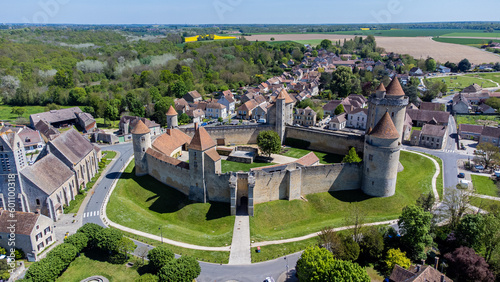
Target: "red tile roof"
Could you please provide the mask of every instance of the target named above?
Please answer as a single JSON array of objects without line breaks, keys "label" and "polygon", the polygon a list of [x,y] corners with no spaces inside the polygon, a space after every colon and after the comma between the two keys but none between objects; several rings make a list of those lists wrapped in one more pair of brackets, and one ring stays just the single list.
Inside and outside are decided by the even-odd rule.
[{"label": "red tile roof", "polygon": [[404,96],[405,94],[402,88],[398,79],[396,78],[394,78],[388,86],[386,90],[386,95],[391,96]]},{"label": "red tile roof", "polygon": [[383,139],[397,139],[400,137],[398,132],[388,112],[386,112],[370,133],[370,136]]},{"label": "red tile roof", "polygon": [[204,127],[198,127],[193,137],[189,146],[189,150],[190,149],[201,151],[205,151],[211,148],[216,146],[215,142],[208,133],[205,129]]},{"label": "red tile roof", "polygon": [[282,89],[280,93],[279,94],[277,99],[282,100],[284,99],[286,104],[292,103],[294,102],[285,89]]},{"label": "red tile roof", "polygon": [[177,113],[175,109],[174,109],[172,105],[171,105],[167,113],[165,114],[168,116],[173,116],[177,115]]},{"label": "red tile roof", "polygon": [[320,161],[318,157],[312,152],[308,153],[308,154],[296,161],[296,163],[301,165],[304,166],[311,166],[316,164]]},{"label": "red tile roof", "polygon": [[150,130],[145,124],[142,120],[139,120],[136,125],[131,132],[133,134],[145,134],[150,132]]},{"label": "red tile roof", "polygon": [[216,148],[213,148],[211,149],[206,152],[207,156],[215,162],[221,159],[220,155],[217,152]]},{"label": "red tile roof", "polygon": [[383,83],[380,83],[380,84],[376,90],[379,91],[384,91],[385,93],[386,89]]}]

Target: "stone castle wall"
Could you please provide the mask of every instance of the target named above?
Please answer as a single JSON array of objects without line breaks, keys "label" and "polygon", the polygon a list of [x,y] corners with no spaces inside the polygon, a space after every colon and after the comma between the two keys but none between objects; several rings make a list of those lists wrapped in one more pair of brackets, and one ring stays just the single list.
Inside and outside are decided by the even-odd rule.
[{"label": "stone castle wall", "polygon": [[[275,125],[250,125],[248,126],[225,126],[209,127],[205,127],[205,129],[210,135],[214,140],[223,139],[226,145],[235,144],[256,144],[258,134],[262,131],[275,129]],[[183,128],[182,131],[191,137],[195,136],[194,135],[194,128]]]},{"label": "stone castle wall", "polygon": [[153,177],[159,181],[165,184],[178,190],[186,195],[189,195],[189,180],[190,178],[189,173],[189,169],[185,169],[178,166],[172,165],[156,158],[146,153],[148,168],[148,173]]},{"label": "stone castle wall", "polygon": [[347,154],[350,147],[355,147],[357,152],[363,152],[364,148],[364,135],[350,133],[321,130],[301,127],[287,126],[286,131],[286,138],[291,138],[303,140],[310,142],[310,145],[308,149],[313,150],[344,155]]},{"label": "stone castle wall", "polygon": [[255,171],[254,204],[283,199],[287,199],[291,200],[298,199],[303,195],[315,193],[361,189],[362,173],[362,164],[333,164],[331,165],[323,165],[297,168],[292,170],[269,173],[262,171]]}]

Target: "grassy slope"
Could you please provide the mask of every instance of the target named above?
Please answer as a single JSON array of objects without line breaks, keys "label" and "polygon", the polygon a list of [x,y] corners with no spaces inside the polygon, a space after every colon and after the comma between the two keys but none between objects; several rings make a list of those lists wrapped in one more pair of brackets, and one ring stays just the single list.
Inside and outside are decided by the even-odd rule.
[{"label": "grassy slope", "polygon": [[475,175],[471,175],[471,180],[472,178],[473,185],[477,194],[486,195],[496,197],[500,196],[499,195],[499,190],[497,186],[493,180],[491,178],[484,176]]},{"label": "grassy slope", "polygon": [[136,177],[134,171],[134,164],[132,161],[127,167],[112,194],[107,209],[107,214],[110,220],[125,226],[160,236],[159,228],[161,225],[163,237],[171,239],[198,245],[215,246],[224,246],[231,243],[234,220],[234,216],[229,215],[229,204],[221,203],[193,203],[182,193],[159,182],[150,176]]},{"label": "grassy slope", "polygon": [[471,203],[472,205],[480,208],[490,212],[500,212],[500,201],[491,200],[487,199],[484,199],[476,197],[471,197]]},{"label": "grassy slope", "polygon": [[428,193],[431,189],[431,181],[434,171],[432,163],[428,158],[407,152],[401,152],[401,162],[406,169],[398,174],[396,195],[388,198],[371,198],[359,191],[347,191],[312,194],[307,196],[307,202],[299,200],[289,201],[284,200],[265,203],[256,205],[254,217],[250,218],[252,240],[258,241],[297,237],[316,232],[326,226],[338,227],[343,225],[344,219],[349,213],[352,202],[365,212],[367,222],[383,221],[397,218],[404,206],[411,204],[423,193]]},{"label": "grassy slope", "polygon": [[[334,154],[315,151],[313,151],[318,158],[320,159],[320,163],[322,164],[326,164],[339,163],[341,162],[344,156]],[[280,154],[288,157],[297,158],[297,159],[302,157],[306,155],[312,151],[309,150],[294,148],[287,147],[285,152],[280,153]]]},{"label": "grassy slope", "polygon": [[124,265],[115,265],[94,257],[89,258],[85,254],[81,254],[81,256],[75,259],[59,278],[55,281],[80,281],[89,277],[99,275],[108,278],[111,282],[116,281],[132,281],[140,276],[136,266],[129,268]]}]

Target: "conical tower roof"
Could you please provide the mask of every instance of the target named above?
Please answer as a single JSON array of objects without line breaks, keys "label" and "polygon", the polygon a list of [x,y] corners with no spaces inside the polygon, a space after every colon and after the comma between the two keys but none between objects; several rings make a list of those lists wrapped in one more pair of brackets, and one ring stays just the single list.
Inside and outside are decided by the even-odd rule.
[{"label": "conical tower roof", "polygon": [[166,114],[168,116],[173,116],[177,115],[177,113],[175,109],[174,109],[172,105],[171,105],[169,109]]},{"label": "conical tower roof", "polygon": [[198,127],[193,137],[189,146],[189,150],[190,149],[201,151],[204,151],[216,146],[215,142],[208,133],[205,129],[204,127]]},{"label": "conical tower roof", "polygon": [[284,99],[286,104],[293,103],[293,101],[286,90],[284,89],[282,89],[279,94],[277,98],[278,100],[282,100]]},{"label": "conical tower roof", "polygon": [[387,111],[373,129],[369,135],[373,137],[379,138],[382,139],[398,139],[400,136],[388,112]]},{"label": "conical tower roof", "polygon": [[386,90],[385,86],[384,85],[382,81],[376,90],[377,91],[381,91],[385,92]]},{"label": "conical tower roof", "polygon": [[131,132],[133,134],[143,134],[150,133],[150,129],[146,126],[142,120],[139,120],[136,125]]},{"label": "conical tower roof", "polygon": [[404,96],[405,94],[403,90],[397,77],[394,77],[394,78],[388,86],[386,91],[386,95],[389,96]]}]

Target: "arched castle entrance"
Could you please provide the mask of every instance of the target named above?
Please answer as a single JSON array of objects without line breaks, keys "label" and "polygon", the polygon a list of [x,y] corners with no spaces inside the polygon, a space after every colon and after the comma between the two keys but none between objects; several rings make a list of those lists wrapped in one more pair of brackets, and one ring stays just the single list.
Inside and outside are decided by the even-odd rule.
[{"label": "arched castle entrance", "polygon": [[249,173],[232,173],[230,180],[231,204],[231,215],[249,215],[253,216],[253,189],[255,185],[255,180],[253,174]]}]

